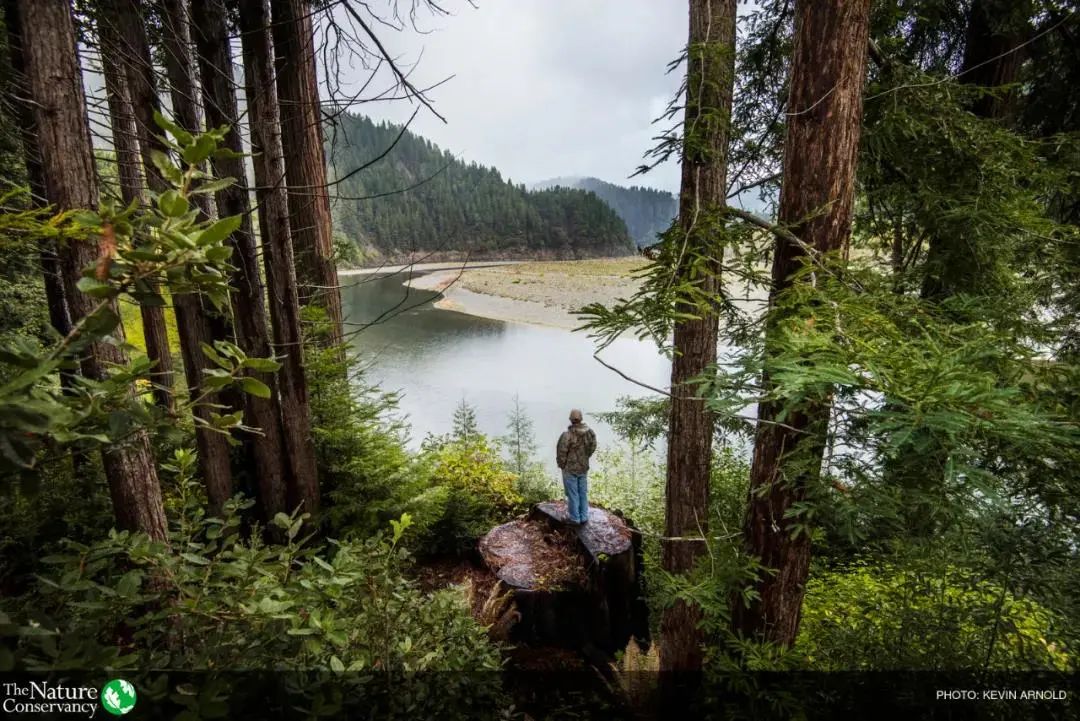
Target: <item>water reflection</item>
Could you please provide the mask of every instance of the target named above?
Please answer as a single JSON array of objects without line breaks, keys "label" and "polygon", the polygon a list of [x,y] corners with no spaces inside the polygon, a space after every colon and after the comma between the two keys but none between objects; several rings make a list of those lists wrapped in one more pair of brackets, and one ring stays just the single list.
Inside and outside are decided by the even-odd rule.
[{"label": "water reflection", "polygon": [[[614,409],[618,396],[645,396],[651,393],[607,369],[593,359],[594,345],[585,334],[554,328],[490,320],[435,308],[431,302],[438,294],[404,287],[400,276],[377,279],[361,276],[346,277],[343,303],[355,347],[370,366],[369,378],[384,389],[402,392],[401,408],[412,426],[411,445],[416,448],[427,433],[449,433],[453,411],[463,398],[475,407],[481,431],[492,436],[503,435],[516,393],[534,424],[541,458],[552,468],[555,443],[571,407],[582,407],[602,446],[615,443],[614,433],[593,414]],[[653,345],[630,338],[619,340],[604,351],[603,358],[625,374],[647,384],[665,388],[670,375],[670,363]]]}]

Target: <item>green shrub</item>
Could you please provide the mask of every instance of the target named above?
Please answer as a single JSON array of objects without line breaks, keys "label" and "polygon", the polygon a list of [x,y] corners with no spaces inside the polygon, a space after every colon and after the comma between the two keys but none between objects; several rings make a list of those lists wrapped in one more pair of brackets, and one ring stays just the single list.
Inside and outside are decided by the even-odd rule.
[{"label": "green shrub", "polygon": [[[409,519],[396,524],[393,537],[377,536],[362,542],[334,542],[307,547],[297,537],[301,520],[280,514],[276,520],[290,538],[284,545],[264,545],[256,536],[241,536],[239,512],[251,502],[233,500],[222,518],[203,518],[171,536],[171,545],[156,543],[141,535],[112,531],[106,539],[89,545],[68,541],[66,550],[43,560],[55,568],[21,604],[28,617],[50,633],[48,644],[23,643],[21,661],[29,668],[72,668],[101,666],[102,656],[84,651],[96,642],[110,659],[109,665],[187,669],[226,668],[235,670],[265,668],[424,671],[477,670],[498,668],[498,653],[469,614],[461,594],[451,589],[425,596],[400,573],[408,554],[398,545]],[[125,637],[122,644],[115,643],[118,632]]]},{"label": "green shrub", "polygon": [[691,574],[673,577],[661,570],[661,539],[665,532],[665,462],[650,449],[636,450],[634,446],[622,446],[599,452],[597,471],[590,475],[590,502],[621,512],[642,532],[642,554],[645,572],[645,585],[650,612],[650,622],[657,632],[664,607],[677,597],[692,598],[705,610],[704,622],[713,638],[719,638],[728,627],[730,595],[736,589],[746,586],[753,573],[754,564],[748,562],[741,550],[741,529],[747,498],[749,464],[727,445],[714,453],[710,477],[709,550],[704,563]]},{"label": "green shrub", "polygon": [[1075,664],[1068,650],[1055,640],[1056,619],[1050,611],[1030,599],[1018,598],[998,585],[955,566],[932,568],[917,564],[881,564],[873,566],[860,564],[813,575],[808,583],[800,633],[794,651],[806,667],[818,670],[869,669],[911,669],[1066,670]]},{"label": "green shrub", "polygon": [[639,528],[648,533],[658,535],[663,533],[664,523],[664,466],[652,450],[640,451],[629,445],[622,445],[600,450],[597,454],[595,468],[589,475],[589,497],[590,503],[621,512]]},{"label": "green shrub", "polygon": [[428,439],[417,463],[416,493],[405,506],[415,520],[418,530],[415,548],[423,554],[440,554],[458,552],[471,548],[479,536],[523,510],[525,501],[515,488],[516,476],[507,470],[497,451],[483,435],[466,440]]},{"label": "green shrub", "polygon": [[322,349],[310,346],[305,350],[313,415],[313,432],[329,533],[343,538],[366,537],[385,527],[389,520],[401,514],[415,475],[414,464],[404,446],[405,426],[396,418],[397,396],[365,383],[363,372],[351,358],[342,361],[337,349]]},{"label": "green shrub", "polygon": [[0,486],[0,596],[21,593],[30,574],[40,571],[40,557],[57,551],[62,537],[84,541],[104,537],[113,523],[113,513],[107,486],[95,453],[82,458],[76,476],[71,458],[64,457],[43,462],[32,474],[24,474],[25,484],[6,483]]},{"label": "green shrub", "polygon": [[280,514],[275,520],[289,540],[281,545],[265,545],[257,528],[248,538],[242,535],[240,513],[252,502],[234,498],[220,519],[202,517],[197,484],[185,478],[187,513],[172,529],[169,545],[152,541],[143,535],[112,531],[106,539],[90,544],[67,542],[64,551],[42,560],[52,568],[29,595],[4,601],[4,633],[13,631],[9,621],[21,621],[12,663],[23,670],[123,668],[141,687],[154,685],[148,668],[166,672],[263,670],[350,673],[335,680],[375,690],[423,673],[430,694],[441,684],[464,688],[465,678],[484,671],[491,682],[500,664],[499,652],[471,616],[462,592],[452,588],[425,595],[401,573],[409,558],[400,541],[410,523],[408,516],[394,523],[393,535],[382,534],[361,542],[334,542],[309,546],[299,537],[303,519]]},{"label": "green shrub", "polygon": [[507,465],[508,469],[515,475],[514,488],[521,498],[523,506],[531,506],[543,501],[560,498],[564,495],[561,481],[557,481],[542,463],[533,461],[526,464],[519,474],[514,467]]}]

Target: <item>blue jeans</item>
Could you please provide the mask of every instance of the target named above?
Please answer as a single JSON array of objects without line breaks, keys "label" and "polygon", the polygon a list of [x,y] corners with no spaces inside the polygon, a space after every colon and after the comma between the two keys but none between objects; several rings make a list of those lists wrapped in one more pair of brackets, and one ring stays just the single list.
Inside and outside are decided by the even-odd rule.
[{"label": "blue jeans", "polygon": [[571,521],[581,523],[588,521],[588,494],[587,473],[575,474],[563,471],[563,483],[567,499],[568,513]]}]

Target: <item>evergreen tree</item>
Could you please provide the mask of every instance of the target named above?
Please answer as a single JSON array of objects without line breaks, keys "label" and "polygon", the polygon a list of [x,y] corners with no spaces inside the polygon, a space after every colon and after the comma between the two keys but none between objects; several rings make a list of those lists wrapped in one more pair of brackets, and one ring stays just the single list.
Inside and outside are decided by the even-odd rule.
[{"label": "evergreen tree", "polygon": [[[724,233],[718,217],[726,202],[728,149],[735,61],[736,3],[732,1],[691,0],[687,51],[687,92],[681,149],[682,175],[678,221],[668,233],[665,253],[671,258],[674,277],[693,295],[676,302],[673,335],[670,418],[666,472],[665,537],[662,562],[665,572],[686,575],[705,551],[709,520],[709,481],[714,430],[714,418],[698,387],[716,363],[719,314],[714,298],[719,293]],[[700,605],[680,598],[664,610],[661,625],[660,666],[665,676],[665,695],[674,700],[680,693],[681,673],[700,671],[703,660]]]},{"label": "evergreen tree", "polygon": [[657,242],[657,235],[668,229],[678,213],[678,200],[669,192],[641,186],[624,187],[591,177],[577,178],[558,178],[533,185],[534,190],[560,187],[592,192],[614,210],[626,224],[630,236],[639,247],[649,246]]},{"label": "evergreen tree", "polygon": [[514,395],[514,405],[508,415],[507,422],[508,433],[501,439],[509,456],[509,463],[511,470],[517,474],[519,478],[524,478],[532,465],[537,446],[535,438],[533,422],[529,417],[521,404],[519,394]]},{"label": "evergreen tree", "polygon": [[[192,409],[196,422],[197,463],[209,498],[221,500],[229,498],[234,490],[228,437],[212,428],[213,406],[222,403],[221,395],[206,387],[207,372],[214,366],[203,351],[203,346],[229,339],[225,320],[202,294],[174,292],[172,296],[183,366],[189,399],[203,398],[206,402],[196,404]],[[186,0],[162,0],[159,7],[162,25],[169,30],[163,34],[163,52],[168,81],[173,118],[178,126],[195,136],[202,130],[194,100],[197,96],[194,59],[191,54],[190,21]],[[202,221],[211,218],[212,199],[206,194],[197,194],[192,199]],[[274,478],[268,468],[258,467],[261,485]],[[265,504],[266,493],[260,492],[260,500]]]},{"label": "evergreen tree", "polygon": [[[151,159],[151,152],[166,150],[157,136],[154,115],[160,108],[142,4],[139,0],[102,0],[97,18],[100,48],[116,48],[115,52],[102,52],[103,64],[112,128],[113,142],[117,152],[121,196],[125,204],[145,200],[139,170],[141,166],[147,189],[154,194],[163,192],[168,188]],[[153,392],[159,406],[170,413],[174,407],[172,391],[173,373],[163,306],[150,303],[139,303],[147,354],[154,363]]]},{"label": "evergreen tree", "polygon": [[[801,0],[796,5],[796,31],[789,101],[790,116],[784,152],[784,175],[779,220],[793,234],[777,236],[771,273],[773,305],[765,332],[766,356],[772,352],[791,316],[800,313],[799,307],[777,307],[776,296],[804,281],[796,277],[809,254],[824,258],[848,247],[855,194],[855,171],[860,133],[870,9],[870,0],[815,2]],[[800,507],[820,473],[825,444],[832,406],[827,391],[824,398],[781,397],[760,404],[750,483],[749,506],[743,534],[748,554],[776,573],[763,575],[749,604],[736,604],[733,624],[740,634],[788,646],[795,642],[810,563],[810,534],[796,529],[806,521],[799,516]],[[765,372],[762,381],[768,392],[773,381]]]},{"label": "evergreen tree", "polygon": [[468,443],[477,439],[480,434],[475,410],[463,397],[453,414],[451,435],[454,440],[463,443]]},{"label": "evergreen tree", "polygon": [[323,309],[326,317],[326,334],[321,340],[329,346],[338,346],[342,343],[343,323],[338,278],[333,256],[332,225],[317,71],[317,43],[313,15],[317,4],[308,0],[271,0],[270,7],[273,21],[270,25],[277,63],[275,75],[280,107],[280,121],[290,216],[290,228],[295,237],[294,243],[299,299],[302,306],[312,305]]},{"label": "evergreen tree", "polygon": [[365,117],[346,113],[339,116],[328,138],[327,155],[335,185],[334,217],[337,230],[368,255],[404,260],[416,255],[439,257],[502,258],[539,257],[558,259],[627,255],[634,250],[625,225],[618,215],[592,192],[559,187],[531,193],[505,180],[497,170],[463,162],[413,133],[385,122],[377,124]]},{"label": "evergreen tree", "polygon": [[[244,421],[246,425],[264,430],[252,439],[252,465],[260,473],[267,468],[268,477],[290,479],[288,506],[294,508],[303,503],[305,512],[317,511],[319,500],[313,445],[309,432],[310,412],[302,369],[302,348],[293,343],[280,350],[290,358],[278,375],[280,394],[245,395]],[[200,20],[192,26],[208,127],[228,126],[225,145],[231,153],[215,154],[212,164],[216,177],[246,178],[236,90],[232,80],[233,59],[224,0],[192,0],[191,13]],[[237,345],[251,357],[268,357],[272,355],[258,249],[250,215],[250,199],[246,187],[235,183],[214,193],[219,213],[241,216],[241,225],[231,236],[233,274],[230,280],[233,290],[230,294]],[[257,379],[259,374],[252,369],[251,375]],[[280,426],[284,442],[276,431]]]}]

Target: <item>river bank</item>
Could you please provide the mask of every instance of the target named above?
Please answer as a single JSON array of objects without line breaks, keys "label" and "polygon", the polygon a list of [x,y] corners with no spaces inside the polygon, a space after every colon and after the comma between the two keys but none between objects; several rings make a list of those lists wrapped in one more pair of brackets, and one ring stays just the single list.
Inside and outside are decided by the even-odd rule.
[{"label": "river bank", "polygon": [[436,307],[482,317],[511,322],[521,322],[567,329],[579,327],[582,321],[574,313],[579,309],[594,302],[612,306],[618,299],[631,297],[640,286],[640,279],[634,276],[648,263],[643,258],[624,258],[571,261],[549,261],[487,264],[483,267],[441,264],[407,280],[411,287],[439,292],[443,296],[435,303]]},{"label": "river bank", "polygon": [[[596,303],[610,307],[620,300],[632,297],[640,288],[643,281],[641,275],[650,261],[637,257],[569,261],[490,261],[429,263],[339,271],[342,276],[364,276],[383,278],[398,275],[404,285],[441,294],[434,307],[498,321],[524,323],[572,330],[582,325],[582,319],[575,314],[582,307]],[[762,286],[748,290],[742,282],[736,282],[727,288],[733,303],[751,313],[759,312],[768,295]],[[366,278],[352,282],[365,283]]]}]

